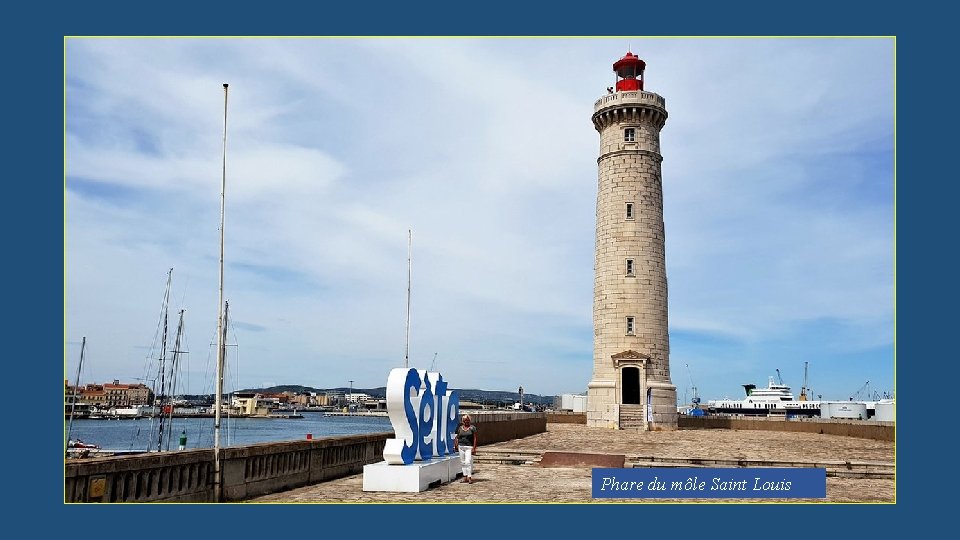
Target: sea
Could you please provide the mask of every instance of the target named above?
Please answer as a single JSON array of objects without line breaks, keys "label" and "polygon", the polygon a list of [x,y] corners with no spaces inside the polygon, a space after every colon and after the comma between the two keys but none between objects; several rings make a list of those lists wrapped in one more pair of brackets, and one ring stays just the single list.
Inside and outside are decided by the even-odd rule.
[{"label": "sea", "polygon": [[[222,417],[220,433],[221,447],[250,445],[255,443],[305,440],[310,436],[315,439],[320,437],[350,435],[394,431],[388,417],[380,416],[324,416],[324,412],[298,411],[304,418],[240,418]],[[106,451],[139,451],[156,450],[159,437],[159,418],[138,418],[134,419],[74,419],[69,429],[71,439],[97,445]],[[177,450],[181,434],[186,433],[186,449],[214,448],[214,418],[173,418],[164,420],[162,450]],[[65,422],[64,428],[66,433],[69,424]]]}]

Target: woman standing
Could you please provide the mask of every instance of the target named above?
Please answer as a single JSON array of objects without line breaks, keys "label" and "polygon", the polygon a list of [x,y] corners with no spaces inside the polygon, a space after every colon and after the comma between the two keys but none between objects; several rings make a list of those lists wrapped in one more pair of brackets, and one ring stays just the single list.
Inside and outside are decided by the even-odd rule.
[{"label": "woman standing", "polygon": [[455,432],[454,449],[459,452],[464,479],[461,481],[467,483],[472,483],[472,472],[473,456],[476,452],[477,446],[477,429],[475,425],[472,425],[470,416],[465,414]]}]

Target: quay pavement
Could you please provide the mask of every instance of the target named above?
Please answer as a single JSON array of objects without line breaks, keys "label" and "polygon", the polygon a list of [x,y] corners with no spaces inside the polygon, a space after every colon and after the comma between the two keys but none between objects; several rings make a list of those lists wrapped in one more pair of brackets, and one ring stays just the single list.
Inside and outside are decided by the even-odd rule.
[{"label": "quay pavement", "polygon": [[419,493],[362,492],[362,474],[250,499],[247,503],[425,503],[473,502],[538,503],[605,503],[638,504],[653,502],[729,502],[746,503],[793,502],[895,502],[895,480],[889,477],[883,478],[827,477],[827,499],[798,500],[794,499],[593,499],[591,495],[591,466],[542,467],[537,464],[516,465],[484,461],[484,453],[502,455],[516,453],[570,452],[619,455],[663,458],[760,460],[789,462],[838,461],[881,463],[892,467],[896,443],[857,438],[808,433],[735,430],[682,430],[670,432],[648,432],[587,427],[583,425],[548,423],[546,433],[480,447],[477,452],[473,484],[454,482]]}]

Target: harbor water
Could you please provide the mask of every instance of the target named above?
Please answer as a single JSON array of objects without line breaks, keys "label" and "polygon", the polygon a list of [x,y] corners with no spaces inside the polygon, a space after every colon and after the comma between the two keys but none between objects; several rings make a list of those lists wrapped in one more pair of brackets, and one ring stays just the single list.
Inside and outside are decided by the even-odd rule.
[{"label": "harbor water", "polygon": [[[389,418],[382,416],[326,416],[321,412],[299,412],[304,418],[221,418],[221,447],[250,445],[254,443],[304,440],[309,433],[314,439],[327,436],[350,435],[393,431]],[[159,436],[159,418],[138,418],[134,419],[74,419],[69,438],[100,446],[103,450],[122,451],[137,451],[156,450]],[[181,434],[186,432],[186,449],[213,448],[214,418],[173,418],[164,420],[162,450],[177,450]]]}]

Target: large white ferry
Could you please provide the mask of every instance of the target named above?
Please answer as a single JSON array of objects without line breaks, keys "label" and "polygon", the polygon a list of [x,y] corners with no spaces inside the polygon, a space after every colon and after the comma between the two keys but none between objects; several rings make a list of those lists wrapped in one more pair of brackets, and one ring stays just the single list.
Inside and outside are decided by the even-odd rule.
[{"label": "large white ferry", "polygon": [[821,405],[819,401],[799,400],[795,399],[789,386],[781,383],[777,384],[772,376],[768,380],[768,388],[758,388],[753,384],[743,384],[747,396],[741,400],[711,400],[707,402],[707,409],[710,414],[724,414],[762,416],[805,416],[809,417],[820,416]]}]

